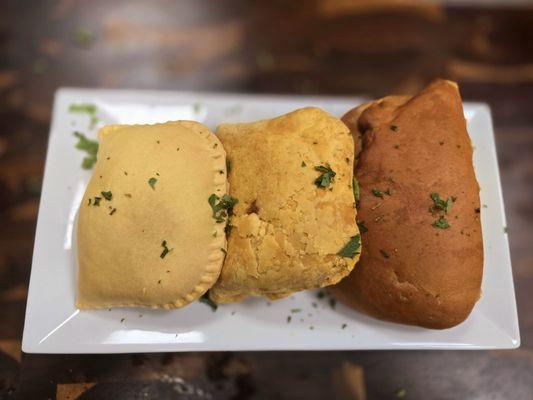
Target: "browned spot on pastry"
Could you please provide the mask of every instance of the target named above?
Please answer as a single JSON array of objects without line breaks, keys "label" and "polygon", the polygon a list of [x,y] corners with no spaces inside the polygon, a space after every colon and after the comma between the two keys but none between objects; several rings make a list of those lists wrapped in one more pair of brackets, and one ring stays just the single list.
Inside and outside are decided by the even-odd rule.
[{"label": "browned spot on pastry", "polygon": [[259,211],[259,209],[257,205],[257,201],[258,200],[254,199],[248,208],[246,212],[247,214],[251,214],[253,213],[257,214]]}]

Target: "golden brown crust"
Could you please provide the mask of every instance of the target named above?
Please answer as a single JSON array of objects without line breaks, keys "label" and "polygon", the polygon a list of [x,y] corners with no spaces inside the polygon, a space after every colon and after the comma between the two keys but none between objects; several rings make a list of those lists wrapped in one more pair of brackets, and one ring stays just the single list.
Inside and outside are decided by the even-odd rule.
[{"label": "golden brown crust", "polygon": [[[352,186],[353,166],[353,141],[348,129],[340,120],[317,108],[304,108],[274,119],[242,124],[221,124],[217,131],[231,162],[229,177],[231,195],[239,200],[231,220],[232,227],[228,242],[228,252],[220,278],[210,292],[210,297],[217,302],[232,302],[251,295],[275,299],[303,289],[320,287],[336,283],[351,271],[357,260],[336,255],[358,231],[354,222],[355,214]],[[313,167],[328,164],[337,173],[329,189],[316,188],[314,181],[320,174]]]},{"label": "golden brown crust", "polygon": [[[138,306],[156,308],[171,308],[183,306],[198,298],[210,288],[219,276],[226,246],[224,224],[216,224],[208,199],[213,192],[221,196],[227,191],[225,153],[219,140],[203,125],[190,121],[178,121],[152,125],[113,125],[102,128],[97,162],[80,207],[77,229],[78,257],[79,266],[77,306],[81,309]],[[161,258],[163,240],[167,241],[170,252]],[[110,191],[112,196],[108,201],[101,193]],[[94,205],[95,196],[100,197],[99,206]],[[150,178],[157,179],[153,187],[149,183]]]},{"label": "golden brown crust", "polygon": [[[364,246],[360,262],[355,270],[333,290],[341,301],[382,319],[440,329],[454,326],[466,319],[480,294],[483,262],[483,248],[479,208],[479,190],[472,164],[472,147],[466,128],[459,92],[456,85],[448,81],[437,80],[412,98],[391,96],[371,103],[355,121],[349,112],[344,120],[353,132],[363,130],[363,149],[357,172],[361,192],[357,218],[364,221],[368,231],[362,235]],[[433,203],[430,193],[437,193],[444,199],[456,197],[451,210],[447,215],[442,211],[432,214],[429,210]],[[432,224],[443,214],[450,224],[448,229],[437,229]],[[374,188],[382,190],[392,189],[392,196],[377,197],[371,192]]]}]

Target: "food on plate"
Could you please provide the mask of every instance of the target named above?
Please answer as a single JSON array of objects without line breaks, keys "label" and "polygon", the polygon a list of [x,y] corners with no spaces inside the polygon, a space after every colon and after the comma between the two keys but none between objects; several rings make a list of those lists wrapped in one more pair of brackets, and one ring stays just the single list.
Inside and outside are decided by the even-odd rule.
[{"label": "food on plate", "polygon": [[77,230],[77,244],[79,268],[77,306],[82,309],[127,306],[162,307],[166,308],[181,307],[202,296],[215,282],[221,270],[226,244],[224,229],[228,210],[234,202],[227,194],[226,164],[225,153],[219,140],[203,125],[189,120],[151,125],[113,125],[104,127],[99,133],[100,143],[95,167],[80,207]]},{"label": "food on plate", "polygon": [[452,327],[466,319],[480,295],[483,263],[483,249],[480,215],[479,189],[472,163],[473,150],[466,128],[459,91],[456,83],[437,79],[414,97],[389,96],[364,105],[347,113],[343,118],[356,138],[362,136],[362,150],[356,169],[356,177],[359,182],[358,218],[364,245],[360,261],[352,273],[333,289],[334,293],[342,302],[381,319],[439,329]]},{"label": "food on plate", "polygon": [[317,108],[304,108],[276,118],[249,123],[221,124],[216,131],[228,155],[230,192],[239,201],[233,210],[228,241],[228,251],[220,277],[209,293],[211,300],[221,303],[238,301],[247,296],[265,296],[271,299],[281,298],[295,291],[332,285],[347,275],[353,268],[359,257],[360,245],[358,228],[355,223],[356,214],[353,185],[353,140],[348,129],[340,120]]}]

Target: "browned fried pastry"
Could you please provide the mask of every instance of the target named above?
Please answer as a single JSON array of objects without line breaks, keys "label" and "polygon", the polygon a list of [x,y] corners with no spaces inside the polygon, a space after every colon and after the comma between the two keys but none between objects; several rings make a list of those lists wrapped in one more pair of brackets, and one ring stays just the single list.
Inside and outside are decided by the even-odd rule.
[{"label": "browned fried pastry", "polygon": [[466,319],[480,295],[483,261],[483,248],[480,221],[479,187],[475,177],[472,161],[472,146],[468,136],[458,86],[451,81],[437,80],[413,97],[389,96],[348,112],[343,119],[356,137],[362,135],[362,149],[356,175],[360,188],[360,200],[358,204],[358,218],[368,230],[362,236],[364,246],[359,264],[349,276],[333,289],[339,299],[349,305],[381,319],[439,329],[452,327]]},{"label": "browned fried pastry", "polygon": [[270,120],[236,124],[223,124],[218,127],[217,134],[224,146],[231,164],[229,175],[230,194],[239,200],[231,220],[232,229],[229,235],[227,256],[219,279],[209,293],[215,302],[237,301],[247,296],[266,296],[272,299],[283,297],[295,291],[335,284],[352,270],[359,256],[359,238],[355,218],[354,197],[352,188],[353,168],[353,141],[348,129],[340,120],[317,108],[304,108]]}]

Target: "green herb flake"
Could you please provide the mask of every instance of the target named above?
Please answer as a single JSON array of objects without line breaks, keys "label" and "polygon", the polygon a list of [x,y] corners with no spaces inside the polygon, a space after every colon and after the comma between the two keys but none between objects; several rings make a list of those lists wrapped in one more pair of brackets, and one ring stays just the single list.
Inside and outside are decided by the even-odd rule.
[{"label": "green herb flake", "polygon": [[287,323],[290,323],[292,319],[292,316],[288,315],[290,316],[287,316]]},{"label": "green herb flake", "polygon": [[366,232],[368,232],[368,228],[365,226],[364,221],[361,221],[357,220],[356,222],[359,229],[359,232],[362,234]]},{"label": "green herb flake", "polygon": [[93,205],[95,206],[99,206],[100,204],[101,197],[99,197],[95,196],[94,198]]},{"label": "green herb flake", "polygon": [[347,326],[346,322],[345,324],[344,322],[341,327],[341,329],[345,329]]},{"label": "green herb flake", "polygon": [[112,208],[109,214],[110,216],[114,214],[117,210],[116,208]]},{"label": "green herb flake", "polygon": [[360,240],[360,235],[354,235],[356,236],[352,236],[350,240],[337,254],[342,257],[353,258],[359,253],[358,251],[361,245]]},{"label": "green herb flake", "polygon": [[313,168],[317,171],[321,172],[320,176],[316,179],[315,178],[314,184],[319,188],[323,188],[321,189],[327,188],[330,186],[336,174],[330,167],[331,166],[327,165],[325,166],[316,166]]},{"label": "green herb flake", "polygon": [[222,223],[226,221],[226,217],[232,213],[233,208],[239,201],[227,194],[223,195],[222,198],[213,193],[208,199],[208,203],[209,203],[213,211],[213,217],[217,223]]},{"label": "green herb flake", "polygon": [[391,257],[390,256],[389,253],[382,249],[379,250],[379,251],[382,256],[387,259]]},{"label": "green herb flake", "polygon": [[326,295],[324,291],[321,290],[317,292],[317,298],[319,299],[323,299]]},{"label": "green herb flake", "polygon": [[293,313],[300,313],[302,310],[298,308],[293,308],[295,309],[291,309],[290,312]]},{"label": "green herb flake", "polygon": [[112,192],[110,191],[105,191],[107,192],[102,191],[101,193],[104,198],[108,201],[112,200]]},{"label": "green herb flake", "polygon": [[228,157],[226,160],[226,170],[228,175],[230,174],[232,167],[232,162]]},{"label": "green herb flake", "polygon": [[442,229],[446,229],[450,227],[450,225],[447,219],[443,216],[441,216],[440,218],[433,222],[432,226],[436,228]]},{"label": "green herb flake", "polygon": [[90,197],[88,200],[88,206],[90,206],[92,202],[92,200]]},{"label": "green herb flake", "polygon": [[301,167],[305,167],[308,165],[304,162],[306,161],[302,161],[301,163]]},{"label": "green herb flake", "polygon": [[206,293],[200,297],[199,300],[200,302],[209,306],[214,313],[217,310],[218,306],[216,303],[209,298],[207,293]]},{"label": "green herb flake", "polygon": [[69,105],[69,112],[77,114],[85,114],[90,117],[90,128],[94,127],[94,125],[98,122],[97,111],[96,105],[89,103],[74,103]]},{"label": "green herb flake", "polygon": [[82,164],[82,169],[91,169],[97,161],[96,157],[98,150],[99,145],[97,141],[91,140],[86,137],[83,133],[78,132],[74,132],[74,136],[78,138],[78,143],[74,146],[78,149],[87,153],[88,155],[83,159]]},{"label": "green herb flake", "polygon": [[153,177],[151,177],[148,181],[148,183],[153,190],[155,190],[155,184],[157,183],[157,179]]},{"label": "green herb flake", "polygon": [[390,125],[390,130],[394,131],[392,132],[396,132],[400,129],[399,128],[398,126],[393,124],[394,125]]},{"label": "green herb flake", "polygon": [[354,175],[352,182],[352,186],[353,190],[354,198],[356,204],[359,202],[360,192],[359,184],[357,180]]},{"label": "green herb flake", "polygon": [[161,245],[163,248],[163,250],[161,254],[160,253],[160,258],[162,259],[166,258],[164,257],[173,249],[168,248],[166,239],[165,241],[164,239],[161,244]]},{"label": "green herb flake", "polygon": [[383,198],[383,194],[382,191],[376,188],[373,188],[372,191],[373,195],[377,197]]},{"label": "green herb flake", "polygon": [[443,200],[438,193],[431,193],[430,196],[434,203],[434,204],[430,209],[431,212],[434,212],[438,210],[444,211],[447,215],[450,212],[452,207],[455,200],[454,196],[447,199],[448,200]]},{"label": "green herb flake", "polygon": [[508,228],[509,227],[505,226],[503,228],[504,233],[507,234],[508,232]]}]

